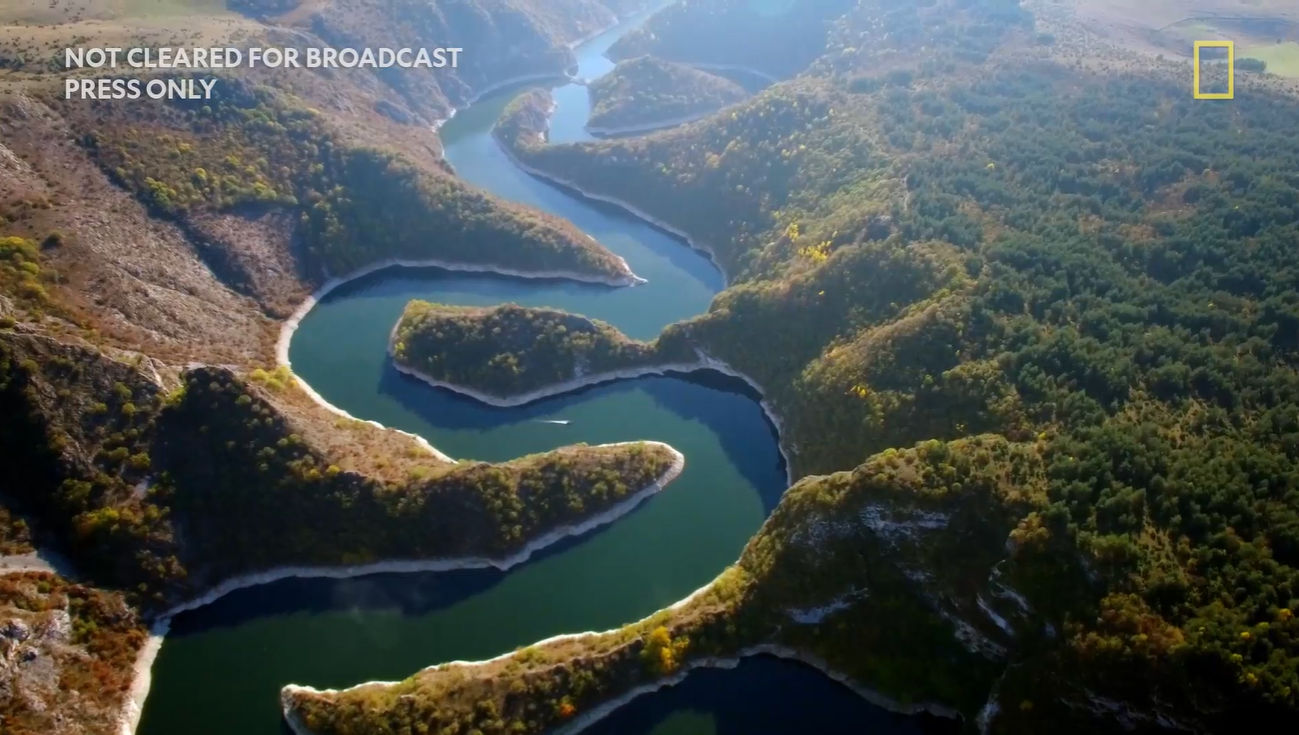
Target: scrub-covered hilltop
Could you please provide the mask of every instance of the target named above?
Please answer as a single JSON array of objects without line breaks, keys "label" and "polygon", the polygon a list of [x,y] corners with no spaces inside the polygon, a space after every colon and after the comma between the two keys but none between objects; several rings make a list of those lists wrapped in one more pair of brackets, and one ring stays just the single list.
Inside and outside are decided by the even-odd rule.
[{"label": "scrub-covered hilltop", "polygon": [[468,390],[500,400],[526,398],[529,393],[622,371],[655,367],[663,364],[696,362],[697,356],[684,342],[667,334],[650,344],[630,340],[608,324],[558,310],[526,308],[511,304],[488,308],[461,307],[417,301],[410,301],[394,330],[390,350],[398,368],[434,382]]},{"label": "scrub-covered hilltop", "polygon": [[[756,379],[782,419],[799,483],[711,595],[608,637],[548,646],[501,661],[497,677],[430,672],[397,686],[334,694],[290,693],[290,702],[322,733],[346,731],[349,719],[399,719],[392,695],[453,717],[481,717],[469,699],[492,700],[503,725],[532,731],[663,677],[669,669],[643,666],[763,644],[786,646],[900,702],[937,702],[996,733],[1262,729],[1299,717],[1299,399],[1299,250],[1299,104],[1269,78],[1241,77],[1232,104],[1197,101],[1189,94],[1190,65],[1064,42],[1082,36],[1008,2],[914,4],[864,1],[834,24],[826,54],[801,76],[702,124],[635,140],[539,147],[529,135],[499,136],[525,164],[596,194],[619,199],[709,245],[734,279],[707,314],[677,327],[690,343]],[[703,622],[722,616],[723,645]]]},{"label": "scrub-covered hilltop", "polygon": [[0,712],[5,735],[46,735],[63,731],[71,724],[87,735],[117,735],[123,695],[132,685],[132,667],[149,634],[136,611],[126,604],[120,595],[79,585],[49,572],[25,572],[0,575],[0,685],[6,694]]},{"label": "scrub-covered hilltop", "polygon": [[727,79],[682,65],[645,56],[619,63],[613,70],[589,85],[593,108],[587,127],[593,133],[611,133],[641,131],[665,127],[703,117],[749,96],[741,86]]}]

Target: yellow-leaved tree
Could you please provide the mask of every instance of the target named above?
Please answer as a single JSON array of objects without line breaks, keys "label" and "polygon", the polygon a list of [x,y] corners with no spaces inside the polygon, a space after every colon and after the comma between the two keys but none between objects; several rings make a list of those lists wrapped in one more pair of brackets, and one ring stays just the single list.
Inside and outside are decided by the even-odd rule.
[{"label": "yellow-leaved tree", "polygon": [[688,638],[684,636],[679,637],[674,640],[668,629],[663,626],[658,626],[648,635],[645,641],[645,645],[640,654],[643,662],[652,671],[661,675],[665,675],[675,672],[682,661],[689,644]]}]

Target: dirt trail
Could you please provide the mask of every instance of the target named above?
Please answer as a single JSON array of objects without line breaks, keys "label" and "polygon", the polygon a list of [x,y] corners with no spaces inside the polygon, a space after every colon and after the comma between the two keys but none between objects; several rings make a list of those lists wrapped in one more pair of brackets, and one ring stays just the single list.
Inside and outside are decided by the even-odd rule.
[{"label": "dirt trail", "polygon": [[66,577],[72,576],[70,565],[63,559],[56,554],[46,551],[37,551],[24,554],[0,555],[0,576],[29,572],[47,572],[56,573]]}]

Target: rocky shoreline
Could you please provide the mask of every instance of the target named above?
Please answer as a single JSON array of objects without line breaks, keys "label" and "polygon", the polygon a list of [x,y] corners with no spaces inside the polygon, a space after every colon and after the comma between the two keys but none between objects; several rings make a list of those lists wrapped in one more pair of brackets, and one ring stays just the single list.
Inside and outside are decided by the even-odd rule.
[{"label": "rocky shoreline", "polygon": [[519,84],[564,79],[565,75],[561,72],[546,72],[520,75],[503,80],[489,85],[480,90],[476,91],[458,107],[453,107],[447,117],[432,121],[431,128],[436,131],[455,116],[459,110],[467,108],[491,93]]},{"label": "rocky shoreline", "polygon": [[587,132],[595,136],[614,136],[647,133],[671,128],[705,119],[724,108],[717,109],[660,121],[627,126],[609,127],[593,126],[589,125],[585,128]]},{"label": "rocky shoreline", "polygon": [[38,572],[59,573],[55,563],[41,555],[40,551],[34,551],[30,553],[6,555],[0,556],[0,575],[17,574],[32,572]]},{"label": "rocky shoreline", "polygon": [[[883,709],[905,715],[929,714],[955,720],[961,719],[960,712],[936,703],[904,704],[875,690],[862,686],[846,675],[835,670],[824,660],[789,647],[770,644],[762,644],[743,649],[732,657],[705,657],[688,661],[680,672],[655,682],[637,687],[584,713],[555,731],[556,735],[573,735],[588,728],[638,697],[672,687],[684,681],[692,671],[706,668],[735,669],[744,658],[764,655],[799,662],[816,669],[826,676],[848,688],[864,700]],[[289,684],[281,690],[281,707],[284,719],[296,735],[316,735],[301,722],[290,701],[295,694],[338,694],[369,686],[391,686],[401,682],[371,681],[345,688],[320,690],[313,687]],[[412,675],[417,675],[453,667],[470,669],[497,662],[513,656],[517,652],[510,652],[492,658],[478,661],[452,661],[428,667]],[[617,629],[609,631],[562,634],[536,642],[529,648],[557,642],[590,638],[615,633]],[[713,587],[711,582],[670,606],[668,610],[680,609]]]},{"label": "rocky shoreline", "polygon": [[754,68],[741,65],[733,64],[700,63],[690,62],[681,62],[689,66],[704,71],[736,71],[751,74],[774,84],[780,82],[780,79],[766,72]]},{"label": "rocky shoreline", "polygon": [[722,273],[725,283],[729,284],[732,280],[728,272],[718,259],[716,253],[711,246],[698,242],[692,235],[644,211],[635,205],[611,196],[590,192],[574,182],[549,173],[523,162],[511,148],[508,142],[497,139],[497,143],[512,163],[525,172],[536,177],[550,182],[566,190],[579,195],[589,200],[603,202],[617,206],[637,218],[681,240],[690,247],[708,256],[713,265]]},{"label": "rocky shoreline", "polygon": [[588,275],[567,271],[525,271],[492,265],[456,263],[438,259],[412,259],[388,258],[362,267],[345,275],[331,278],[305,299],[285,322],[276,343],[276,356],[279,364],[289,366],[288,353],[293,335],[301,321],[312,308],[334,290],[348,283],[380,271],[392,268],[435,268],[453,272],[484,273],[535,280],[569,280],[586,283],[616,287],[639,285],[648,282],[633,273],[624,259],[619,258],[626,274],[618,278]]},{"label": "rocky shoreline", "polygon": [[161,648],[168,626],[160,623],[155,623],[150,635],[137,655],[136,661],[133,667],[133,674],[131,686],[127,693],[123,708],[118,718],[117,735],[135,735],[151,685],[151,668]]},{"label": "rocky shoreline", "polygon": [[[370,681],[342,689],[317,689],[313,687],[289,684],[281,690],[281,704],[287,720],[292,711],[287,700],[290,695],[297,692],[321,694],[336,694],[350,691],[363,687],[377,685],[393,685],[401,682],[392,681]],[[454,660],[426,667],[415,673],[412,676],[454,667],[473,668],[503,660],[515,655],[515,650],[487,659],[475,661]],[[577,633],[558,634],[533,643],[528,647],[534,647],[562,641],[579,640],[615,633],[620,629],[612,629],[605,631],[589,631]],[[710,582],[665,609],[671,610],[680,609],[710,589],[714,582]],[[299,735],[310,735],[310,731],[305,730]]]},{"label": "rocky shoreline", "polygon": [[287,566],[228,579],[197,598],[170,608],[154,624],[150,637],[137,658],[131,690],[119,721],[118,735],[134,735],[151,685],[151,668],[175,615],[205,606],[234,591],[290,578],[322,578],[343,579],[382,573],[438,572],[458,570],[493,568],[506,571],[527,561],[537,552],[564,539],[582,535],[625,516],[680,476],[685,466],[685,456],[670,445],[659,442],[613,442],[599,447],[611,447],[638,444],[652,444],[666,449],[674,455],[673,462],[658,479],[604,512],[577,523],[559,527],[531,541],[516,553],[506,558],[468,557],[419,560],[393,560],[363,565],[324,567]]}]

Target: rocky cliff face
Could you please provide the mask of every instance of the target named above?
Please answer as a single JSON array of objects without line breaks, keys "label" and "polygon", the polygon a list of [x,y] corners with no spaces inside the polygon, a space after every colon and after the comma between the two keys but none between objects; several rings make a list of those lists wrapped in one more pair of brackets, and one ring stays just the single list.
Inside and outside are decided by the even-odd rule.
[{"label": "rocky cliff face", "polygon": [[7,735],[116,735],[119,731],[120,715],[130,688],[134,658],[148,636],[136,613],[118,595],[77,585],[48,572],[0,575],[0,726]]}]

